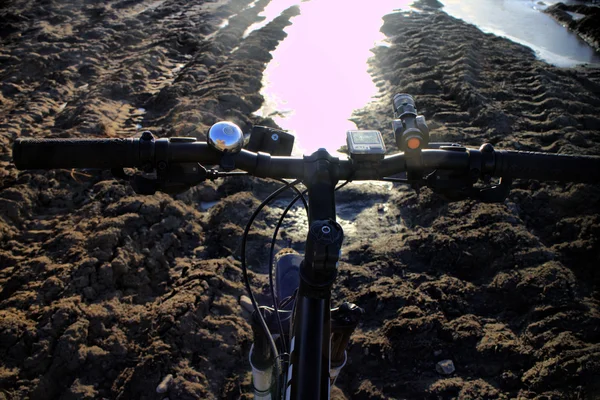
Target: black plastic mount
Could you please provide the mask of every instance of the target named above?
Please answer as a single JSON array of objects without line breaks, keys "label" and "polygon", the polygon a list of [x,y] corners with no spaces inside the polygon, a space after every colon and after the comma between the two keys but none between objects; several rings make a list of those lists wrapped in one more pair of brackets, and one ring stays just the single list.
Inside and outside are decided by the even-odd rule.
[{"label": "black plastic mount", "polygon": [[151,195],[158,191],[171,194],[181,193],[208,179],[215,179],[218,175],[216,171],[208,170],[199,163],[192,162],[188,163],[169,163],[168,152],[170,142],[194,142],[196,138],[178,137],[173,137],[168,140],[156,140],[150,131],[144,131],[140,139],[140,153],[144,159],[155,159],[156,169],[150,163],[143,168],[144,174],[137,173],[130,175],[125,172],[123,168],[114,168],[110,170],[114,177],[129,181],[136,194]]},{"label": "black plastic mount", "polygon": [[336,222],[330,219],[313,221],[310,226],[305,249],[305,258],[300,267],[300,277],[306,290],[303,294],[319,298],[330,294],[331,287],[337,275],[337,269],[343,238],[343,231],[340,225]]},{"label": "black plastic mount", "polygon": [[[509,195],[512,182],[511,178],[500,178],[499,183],[491,184],[491,174],[495,165],[494,159],[495,155],[493,146],[490,144],[484,144],[478,150],[472,149],[468,149],[460,145],[447,143],[432,143],[431,147],[447,151],[468,153],[469,161],[469,169],[465,171],[451,171],[435,170],[424,177],[423,180],[424,185],[432,189],[437,193],[441,194],[451,200],[459,200],[470,198],[485,202],[503,202]],[[482,187],[474,187],[481,176],[484,176],[484,182],[486,185]]]},{"label": "black plastic mount", "polygon": [[294,142],[294,136],[287,132],[269,127],[256,125],[251,128],[249,143],[245,147],[247,150],[258,153],[259,151],[268,153],[274,156],[289,156],[291,155]]},{"label": "black plastic mount", "polygon": [[426,148],[429,142],[429,129],[426,123],[424,116],[418,115],[414,100],[412,96],[407,94],[396,94],[393,99],[393,107],[395,118],[392,122],[392,128],[394,132],[397,146],[401,150],[406,152],[417,149],[409,146],[411,139],[417,139],[419,144],[418,149]]}]

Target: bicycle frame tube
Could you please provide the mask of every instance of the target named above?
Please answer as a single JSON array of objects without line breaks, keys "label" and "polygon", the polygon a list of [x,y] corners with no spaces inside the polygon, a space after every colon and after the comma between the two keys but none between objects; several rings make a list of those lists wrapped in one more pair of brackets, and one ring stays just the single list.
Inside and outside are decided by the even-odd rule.
[{"label": "bicycle frame tube", "polygon": [[285,399],[311,399],[320,400],[329,399],[330,385],[329,373],[330,365],[330,334],[331,330],[330,319],[330,299],[315,299],[300,295],[302,284],[300,284],[293,325],[293,336],[291,340],[291,360],[288,369]]},{"label": "bicycle frame tube", "polygon": [[292,335],[290,351],[290,363],[287,376],[285,398],[292,400],[308,399],[321,400],[329,399],[330,393],[331,311],[330,301],[332,285],[337,273],[337,263],[343,235],[341,228],[335,221],[335,186],[337,182],[338,159],[330,156],[326,151],[320,150],[305,159],[305,183],[309,191],[309,233],[307,237],[305,258],[300,268],[300,280],[292,326]]}]

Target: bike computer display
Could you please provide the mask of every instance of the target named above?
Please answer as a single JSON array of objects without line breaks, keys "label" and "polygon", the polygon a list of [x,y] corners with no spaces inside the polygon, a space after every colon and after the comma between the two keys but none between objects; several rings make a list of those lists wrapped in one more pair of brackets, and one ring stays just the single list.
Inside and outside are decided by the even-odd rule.
[{"label": "bike computer display", "polygon": [[350,158],[356,161],[365,161],[369,162],[383,160],[385,153],[385,146],[380,132],[373,130],[351,130],[347,132],[347,144],[350,156]]}]

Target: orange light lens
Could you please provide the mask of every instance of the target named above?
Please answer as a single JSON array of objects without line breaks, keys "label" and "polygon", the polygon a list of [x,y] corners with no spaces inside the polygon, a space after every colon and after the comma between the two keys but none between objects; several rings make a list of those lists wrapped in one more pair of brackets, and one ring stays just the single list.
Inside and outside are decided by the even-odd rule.
[{"label": "orange light lens", "polygon": [[421,141],[417,138],[413,138],[415,137],[411,138],[407,141],[407,145],[409,149],[417,149],[420,147]]}]

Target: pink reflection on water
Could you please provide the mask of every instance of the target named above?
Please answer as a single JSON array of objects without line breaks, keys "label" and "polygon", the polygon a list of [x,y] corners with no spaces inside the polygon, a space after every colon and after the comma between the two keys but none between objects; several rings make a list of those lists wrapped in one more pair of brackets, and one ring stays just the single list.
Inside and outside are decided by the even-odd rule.
[{"label": "pink reflection on water", "polygon": [[276,111],[284,111],[284,116],[271,115],[280,126],[295,133],[298,146],[302,152],[311,152],[322,146],[333,152],[345,143],[345,130],[356,129],[355,124],[349,121],[353,110],[364,107],[378,91],[367,71],[367,59],[373,55],[369,50],[385,37],[379,32],[383,16],[400,7],[406,8],[411,1],[374,0],[367,2],[345,2],[321,0],[313,0],[301,4],[301,14],[292,20],[293,24],[286,29],[288,36],[273,53],[274,59],[267,67],[265,87],[262,94],[271,101],[263,111],[264,116]]}]

